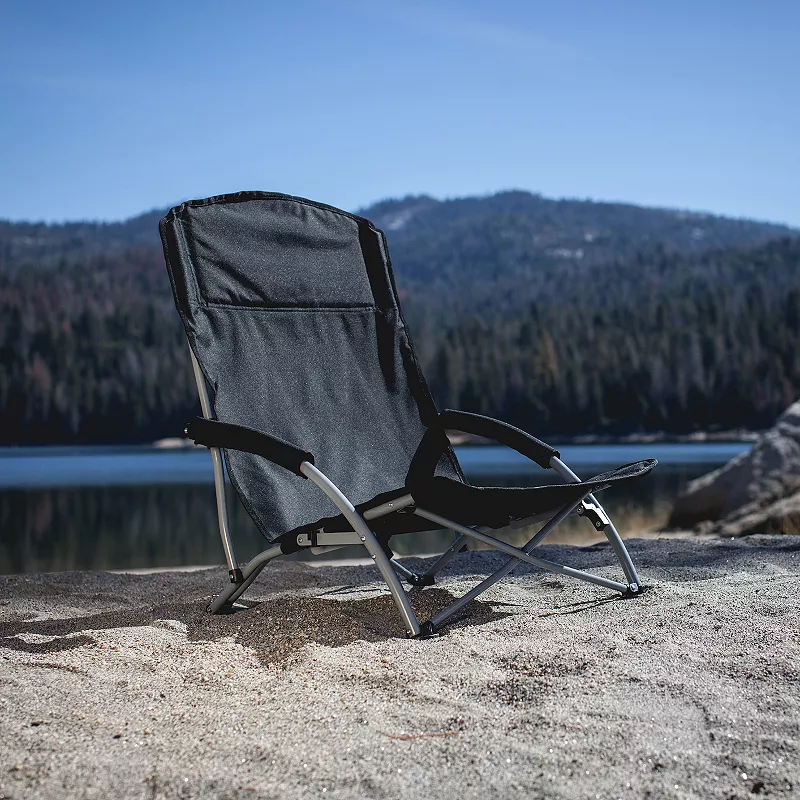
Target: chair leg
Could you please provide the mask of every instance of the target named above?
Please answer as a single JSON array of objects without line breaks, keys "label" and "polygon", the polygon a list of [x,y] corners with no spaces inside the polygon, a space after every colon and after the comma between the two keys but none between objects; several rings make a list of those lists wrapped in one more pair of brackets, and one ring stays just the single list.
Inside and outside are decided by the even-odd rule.
[{"label": "chair leg", "polygon": [[415,513],[431,521],[444,525],[448,525],[465,535],[517,559],[551,572],[568,575],[592,583],[623,592],[627,591],[629,587],[619,582],[606,579],[596,575],[533,556],[520,549],[479,531],[453,522],[423,509],[417,508]]},{"label": "chair leg", "polygon": [[322,472],[309,462],[303,462],[300,467],[301,473],[315,484],[338,508],[358,535],[363,545],[368,552],[388,587],[400,616],[404,623],[407,637],[418,637],[422,631],[420,624],[410,604],[408,597],[392,564],[375,535],[347,497]]},{"label": "chair leg", "polygon": [[[459,534],[452,545],[443,553],[437,559],[425,572],[420,575],[421,585],[432,585],[434,582],[433,578],[458,554],[467,550],[467,537]],[[514,521],[505,528],[493,531],[497,535],[507,531],[512,531],[535,524],[539,522],[549,521],[546,515],[538,514],[531,517]],[[544,526],[537,536],[536,543],[546,536],[552,528]],[[481,528],[481,532],[489,532],[490,528]]]},{"label": "chair leg", "polygon": [[[478,596],[510,573],[519,565],[520,561],[516,558],[512,558],[502,567],[489,576],[467,593],[431,619],[428,623],[433,631],[437,630],[442,623],[462,609]],[[522,549],[526,552],[532,551],[541,541],[547,535],[576,508],[580,501],[576,503],[562,508]]]},{"label": "chair leg", "polygon": [[[629,586],[629,591],[634,593],[638,591],[641,585],[637,572],[628,552],[616,528],[610,520],[601,505],[591,493],[585,498],[589,503],[594,505],[605,519],[597,526],[605,535],[615,553],[624,573]],[[550,460],[551,467],[562,477],[571,482],[580,482],[580,478],[559,458],[555,457]]]},{"label": "chair leg", "polygon": [[609,523],[604,529],[604,533],[620,563],[629,586],[629,590],[634,593],[638,591],[641,585],[635,566],[625,546],[621,537],[613,523]]},{"label": "chair leg", "polygon": [[[588,582],[608,587],[625,594],[638,592],[640,588],[639,580],[629,555],[615,527],[609,522],[604,531],[620,563],[627,581],[627,585],[614,581],[610,581],[595,575],[541,559],[534,559],[529,555],[553,529],[582,504],[583,499],[562,508],[523,548],[518,549],[461,526],[453,526],[467,536],[471,533],[477,540],[484,541],[492,547],[506,553],[515,549],[519,555],[513,557],[503,566],[449,606],[430,619],[423,627],[430,633],[436,632],[443,623],[512,571],[523,561],[528,562],[552,572],[558,572]],[[429,519],[437,516],[422,511],[421,515]]]},{"label": "chair leg", "polygon": [[459,534],[453,544],[439,556],[435,562],[420,576],[422,580],[429,580],[432,584],[434,578],[437,573],[459,553],[466,547],[467,539],[463,534]]},{"label": "chair leg", "polygon": [[[225,469],[221,449],[213,447],[209,449],[212,459],[219,531],[226,560],[231,578],[239,578],[238,567],[230,530],[225,488]],[[189,348],[190,357],[201,407],[204,418],[213,419],[213,412],[204,376],[193,351]]]},{"label": "chair leg", "polygon": [[226,587],[208,606],[208,611],[213,614],[219,614],[232,605],[245,591],[269,562],[283,554],[280,545],[275,545],[257,555],[241,568],[242,579]]}]

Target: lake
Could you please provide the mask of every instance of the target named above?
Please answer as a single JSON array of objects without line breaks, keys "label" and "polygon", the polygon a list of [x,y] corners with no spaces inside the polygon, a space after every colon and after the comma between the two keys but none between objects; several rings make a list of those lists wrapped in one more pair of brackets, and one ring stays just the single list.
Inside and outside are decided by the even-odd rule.
[{"label": "lake", "polygon": [[[126,569],[218,564],[223,562],[216,521],[211,460],[205,449],[170,450],[142,447],[0,448],[0,574],[81,569]],[[655,530],[666,521],[671,503],[684,484],[750,449],[752,443],[690,443],[666,444],[563,446],[562,459],[583,478],[609,468],[652,456],[661,462],[651,475],[622,488],[602,493],[601,500],[624,536]],[[513,451],[497,446],[456,447],[457,455],[470,482],[483,485],[526,486],[554,479],[552,471],[544,471]],[[238,558],[245,561],[266,545],[229,485],[231,521]],[[392,541],[399,553],[427,554],[447,545],[449,534],[400,537]],[[547,541],[588,543],[599,539],[586,522],[574,516]]]}]

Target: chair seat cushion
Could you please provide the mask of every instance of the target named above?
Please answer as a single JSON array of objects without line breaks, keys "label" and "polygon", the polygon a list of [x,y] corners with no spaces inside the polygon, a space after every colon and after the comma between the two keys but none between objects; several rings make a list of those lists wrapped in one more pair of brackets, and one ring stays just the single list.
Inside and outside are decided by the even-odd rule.
[{"label": "chair seat cushion", "polygon": [[[575,501],[589,492],[598,492],[615,484],[628,482],[649,473],[657,462],[653,458],[622,466],[579,483],[549,484],[531,487],[478,487],[445,477],[435,476],[408,486],[380,494],[356,508],[362,512],[411,493],[417,506],[464,525],[501,528],[513,521],[556,509]],[[369,521],[369,525],[379,538],[385,540],[394,535],[431,530],[432,523],[412,513],[413,507]],[[286,553],[298,549],[296,541],[298,535],[322,529],[326,532],[338,532],[352,530],[344,516],[339,514],[293,530],[280,537]]]},{"label": "chair seat cushion", "polygon": [[615,484],[629,481],[648,473],[656,464],[656,460],[646,460],[622,466],[579,483],[551,484],[532,487],[480,487],[461,483],[445,477],[434,477],[413,488],[412,494],[418,506],[463,524],[501,528],[513,521],[556,509],[576,500],[589,492],[599,492]]}]

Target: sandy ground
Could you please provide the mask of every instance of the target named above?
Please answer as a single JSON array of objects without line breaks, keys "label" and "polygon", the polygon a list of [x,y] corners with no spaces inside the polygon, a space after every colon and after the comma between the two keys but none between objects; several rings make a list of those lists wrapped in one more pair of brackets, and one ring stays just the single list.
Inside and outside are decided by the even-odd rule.
[{"label": "sandy ground", "polygon": [[[371,567],[315,568],[298,562],[269,566],[250,593],[251,608],[227,616],[210,618],[203,609],[222,577],[219,571],[138,575],[71,573],[0,578],[0,798],[46,797],[471,798],[683,798],[800,797],[800,536],[725,540],[631,540],[630,548],[650,589],[638,599],[620,599],[602,589],[521,570],[437,638],[423,642],[394,637],[401,629]],[[413,601],[424,617],[470,585],[473,575],[504,563],[503,557],[483,552],[460,555],[439,586],[415,593]],[[607,546],[543,548],[549,556],[615,575]]]}]

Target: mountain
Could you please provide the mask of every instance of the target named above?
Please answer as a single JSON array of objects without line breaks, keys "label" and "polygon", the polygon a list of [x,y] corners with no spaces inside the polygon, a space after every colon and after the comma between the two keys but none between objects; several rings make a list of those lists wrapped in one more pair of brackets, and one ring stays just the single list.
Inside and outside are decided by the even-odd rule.
[{"label": "mountain", "polygon": [[702,213],[575,200],[553,200],[523,191],[508,191],[485,197],[440,201],[424,196],[376,204],[360,212],[385,230],[401,288],[419,299],[420,315],[443,314],[449,322],[467,311],[503,307],[518,308],[540,297],[543,285],[555,279],[563,286],[592,281],[595,268],[613,262],[626,263],[645,251],[691,255],[722,248],[757,246],[771,240],[800,233],[785,226],[715,216]]},{"label": "mountain", "polygon": [[[587,268],[659,246],[670,252],[693,253],[728,246],[753,246],[784,236],[800,235],[799,231],[780,225],[689,212],[592,201],[555,200],[522,191],[507,191],[488,196],[439,201],[425,195],[381,202],[357,211],[386,231],[396,270],[405,282],[455,285],[466,280],[492,280],[511,281],[545,265],[577,264]],[[0,222],[0,271],[9,271],[25,264],[43,268],[68,260],[98,253],[119,252],[131,247],[160,247],[156,225],[167,209],[151,211],[125,221],[110,223],[78,222],[60,224]]]},{"label": "mountain", "polygon": [[466,278],[497,278],[505,280],[528,274],[531,269],[542,265],[580,264],[587,268],[616,259],[625,259],[637,252],[660,247],[667,251],[690,254],[723,247],[760,245],[769,240],[800,233],[785,226],[693,212],[611,203],[563,199],[556,200],[521,191],[506,191],[489,196],[440,201],[424,196],[382,202],[358,211],[387,232],[394,259],[407,280],[443,280],[453,283]]},{"label": "mountain", "polygon": [[[399,287],[417,348],[439,404],[497,415],[543,436],[664,430],[678,432],[717,427],[765,427],[800,393],[800,239],[797,231],[782,226],[682,212],[570,200],[550,200],[522,192],[506,192],[489,197],[442,201],[423,196],[379,203],[361,212],[386,230]],[[50,224],[0,222],[0,444],[66,442],[135,442],[176,435],[197,406],[183,333],[173,305],[157,233],[160,210],[123,222]]]},{"label": "mountain", "polygon": [[76,222],[57,224],[0,221],[0,272],[9,272],[24,266],[47,268],[62,263],[100,253],[118,253],[130,248],[140,247],[154,251],[159,247],[158,222],[167,210],[154,210],[125,221],[112,223]]}]

